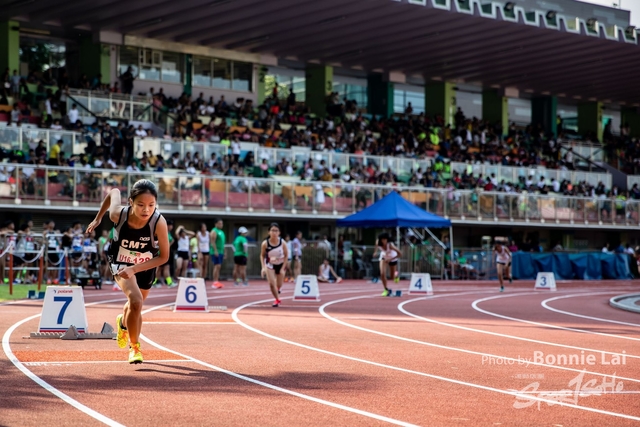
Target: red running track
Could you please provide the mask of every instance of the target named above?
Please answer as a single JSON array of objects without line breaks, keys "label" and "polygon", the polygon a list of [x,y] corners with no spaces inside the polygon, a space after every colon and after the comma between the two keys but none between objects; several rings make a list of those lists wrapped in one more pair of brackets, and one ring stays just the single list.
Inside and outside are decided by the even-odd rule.
[{"label": "red running track", "polygon": [[[169,307],[175,300],[175,289],[154,289],[145,305],[142,348],[146,363],[139,365],[126,364],[127,353],[110,340],[69,341],[25,339],[38,325],[41,301],[20,301],[0,306],[0,326],[4,338],[0,359],[0,426],[61,426],[122,425],[131,426],[254,425],[323,426],[419,425],[430,426],[487,425],[612,425],[638,425],[640,418],[640,315],[609,307],[608,298],[638,289],[636,282],[563,282],[557,292],[533,291],[533,282],[516,283],[500,294],[493,282],[434,282],[434,296],[380,297],[381,286],[355,281],[321,285],[321,302],[291,302],[291,285],[283,291],[283,306],[273,309],[266,283],[255,282],[249,287],[209,291],[210,305],[228,305],[229,310],[206,313],[173,313]],[[125,300],[119,292],[86,290],[85,295],[90,330],[97,331],[105,320],[113,324]]]}]

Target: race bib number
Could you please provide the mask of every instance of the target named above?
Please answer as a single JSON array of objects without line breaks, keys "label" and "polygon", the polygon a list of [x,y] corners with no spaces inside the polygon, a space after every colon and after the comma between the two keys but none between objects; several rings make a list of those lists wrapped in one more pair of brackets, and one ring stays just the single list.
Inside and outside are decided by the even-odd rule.
[{"label": "race bib number", "polygon": [[272,265],[277,264],[281,264],[284,260],[284,258],[276,257],[271,257],[270,256],[269,261]]},{"label": "race bib number", "polygon": [[140,253],[140,252],[127,249],[120,247],[118,253],[116,261],[117,263],[136,264],[140,264],[147,261],[152,260],[153,256],[150,252]]}]

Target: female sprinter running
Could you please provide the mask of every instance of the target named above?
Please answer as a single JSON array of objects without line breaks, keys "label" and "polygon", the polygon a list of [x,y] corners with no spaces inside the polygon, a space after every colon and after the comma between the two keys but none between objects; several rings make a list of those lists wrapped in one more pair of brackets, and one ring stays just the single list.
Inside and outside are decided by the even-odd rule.
[{"label": "female sprinter running", "polygon": [[122,314],[117,316],[117,340],[119,348],[125,348],[129,340],[129,363],[136,364],[144,362],[140,349],[139,336],[141,332],[142,320],[141,314],[143,302],[147,297],[155,277],[156,268],[166,263],[169,257],[169,245],[167,224],[165,219],[156,208],[157,198],[156,186],[150,181],[142,179],[136,182],[131,189],[128,206],[122,206],[120,192],[117,188],[110,191],[104,200],[96,217],[87,228],[87,233],[94,231],[101,222],[104,215],[108,210],[110,220],[114,223],[113,236],[107,255],[110,268],[116,282],[127,297]]},{"label": "female sprinter running", "polygon": [[288,257],[288,249],[286,244],[280,236],[280,229],[278,223],[271,223],[269,230],[269,237],[262,242],[261,249],[261,261],[262,267],[261,276],[267,278],[273,295],[275,300],[273,307],[279,307],[281,302],[279,298],[280,290],[283,284],[283,279],[284,271],[283,266]]},{"label": "female sprinter running", "polygon": [[494,253],[496,254],[496,265],[497,273],[500,285],[500,292],[504,292],[503,277],[506,275],[509,279],[510,284],[512,281],[510,270],[511,263],[512,257],[511,253],[507,247],[503,245],[499,242],[496,242],[494,249]]},{"label": "female sprinter running", "polygon": [[390,279],[395,279],[398,260],[398,255],[400,251],[396,246],[389,242],[389,236],[386,232],[379,235],[377,246],[373,256],[375,258],[376,254],[380,251],[380,275],[383,283],[384,289],[382,296],[391,296],[392,290],[387,287],[387,275],[386,266],[389,266]]}]

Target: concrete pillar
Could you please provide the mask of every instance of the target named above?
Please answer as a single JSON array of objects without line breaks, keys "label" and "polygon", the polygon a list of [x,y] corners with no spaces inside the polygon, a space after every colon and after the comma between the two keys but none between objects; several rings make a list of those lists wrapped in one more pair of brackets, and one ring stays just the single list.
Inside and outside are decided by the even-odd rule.
[{"label": "concrete pillar", "polygon": [[552,133],[557,136],[557,97],[553,96],[534,97],[531,101],[532,121],[532,125],[541,125],[546,133]]},{"label": "concrete pillar", "polygon": [[453,126],[453,122],[456,111],[456,96],[453,83],[432,81],[425,84],[425,111],[427,115],[438,115],[443,117],[445,126],[448,124]]},{"label": "concrete pillar", "polygon": [[326,114],[326,101],[327,97],[333,90],[333,67],[314,64],[307,64],[305,76],[306,104],[312,113],[323,118]]},{"label": "concrete pillar", "polygon": [[262,105],[267,97],[266,90],[266,77],[268,73],[268,68],[263,65],[255,65],[254,71],[257,77],[256,86],[256,97],[257,105]]},{"label": "concrete pillar", "polygon": [[394,112],[394,84],[388,81],[383,74],[375,73],[367,75],[367,86],[368,108],[368,113],[385,117],[391,117]]},{"label": "concrete pillar", "polygon": [[20,68],[19,45],[20,41],[19,24],[17,21],[0,21],[0,74],[4,73],[5,69],[8,68],[11,76],[16,69],[20,74]]},{"label": "concrete pillar", "polygon": [[192,95],[192,80],[193,62],[193,58],[191,54],[185,54],[185,62],[184,81],[183,92],[187,94],[188,96]]},{"label": "concrete pillar", "polygon": [[101,83],[111,84],[111,50],[109,45],[98,43],[94,43],[92,37],[83,37],[80,42],[80,66],[81,74],[86,74],[90,81],[98,74],[102,74]]},{"label": "concrete pillar", "polygon": [[502,135],[507,135],[509,127],[508,112],[508,98],[504,96],[496,89],[487,89],[482,92],[482,119],[491,123],[491,124],[500,126]]},{"label": "concrete pillar", "polygon": [[578,133],[582,135],[583,137],[589,133],[596,134],[597,140],[601,142],[603,138],[602,110],[603,110],[602,102],[593,102],[583,103],[578,105]]},{"label": "concrete pillar", "polygon": [[640,110],[636,107],[621,107],[621,121],[622,125],[628,124],[630,127],[630,136],[635,137],[640,137]]}]

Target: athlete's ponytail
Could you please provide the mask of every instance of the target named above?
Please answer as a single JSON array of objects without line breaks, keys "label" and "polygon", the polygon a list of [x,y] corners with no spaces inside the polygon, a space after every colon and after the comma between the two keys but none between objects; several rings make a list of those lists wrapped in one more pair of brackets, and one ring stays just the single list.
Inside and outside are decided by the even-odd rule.
[{"label": "athlete's ponytail", "polygon": [[129,197],[132,201],[136,199],[137,196],[144,194],[151,194],[156,200],[158,196],[156,186],[154,183],[146,179],[141,179],[136,182],[131,189]]}]

